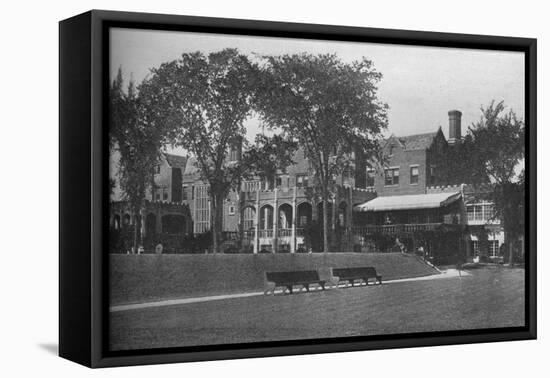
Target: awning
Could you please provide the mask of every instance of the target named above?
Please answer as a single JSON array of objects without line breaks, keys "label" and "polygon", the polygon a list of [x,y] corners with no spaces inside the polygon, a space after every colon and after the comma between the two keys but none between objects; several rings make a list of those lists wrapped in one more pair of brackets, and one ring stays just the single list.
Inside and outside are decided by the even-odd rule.
[{"label": "awning", "polygon": [[354,206],[354,210],[358,212],[404,210],[440,208],[447,205],[455,201],[460,198],[460,192],[454,192],[450,193],[440,193],[426,194],[412,195],[390,196],[378,197],[359,205]]}]

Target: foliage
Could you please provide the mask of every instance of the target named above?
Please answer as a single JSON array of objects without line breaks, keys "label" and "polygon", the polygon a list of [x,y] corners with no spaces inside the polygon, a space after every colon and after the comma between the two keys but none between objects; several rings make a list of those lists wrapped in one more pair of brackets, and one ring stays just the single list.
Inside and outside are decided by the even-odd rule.
[{"label": "foliage", "polygon": [[469,130],[476,148],[475,152],[482,163],[475,166],[477,176],[486,175],[494,186],[490,196],[494,205],[494,217],[501,220],[510,250],[508,260],[513,264],[513,240],[524,232],[525,173],[524,169],[525,153],[525,125],[512,110],[505,112],[505,106],[503,102],[496,103],[494,101],[486,108],[481,108],[482,115],[479,121],[472,125]]},{"label": "foliage", "polygon": [[[256,145],[249,147],[243,158],[229,162],[227,156],[230,149],[242,149],[245,133],[244,121],[250,116],[252,109],[252,95],[256,74],[256,69],[246,56],[233,49],[226,49],[207,55],[199,52],[182,54],[181,58],[163,64],[158,68],[152,70],[152,75],[144,86],[148,91],[143,95],[147,99],[148,117],[151,124],[168,129],[170,138],[174,146],[182,147],[194,155],[201,180],[208,184],[211,203],[211,219],[214,252],[218,251],[222,220],[223,201],[232,189],[238,189],[242,178],[251,172],[260,168],[261,163],[266,163],[271,170],[275,169],[272,165],[280,155],[278,148],[283,147],[284,139],[258,137]],[[281,151],[291,152],[290,148]],[[266,155],[261,154],[266,149]]]},{"label": "foliage", "polygon": [[[366,59],[345,64],[335,55],[313,55],[303,54],[264,57],[256,89],[255,106],[263,121],[270,129],[279,130],[285,135],[298,142],[313,168],[325,211],[335,177],[353,164],[354,152],[358,149],[372,155],[377,149],[381,132],[387,125],[387,105],[380,102],[377,96],[377,84],[381,79],[382,75],[374,69],[372,62]],[[323,250],[328,251],[328,233],[324,231]],[[328,231],[328,218],[324,215],[323,228]]]},{"label": "foliage", "polygon": [[525,155],[525,125],[523,120],[518,119],[515,113],[511,110],[505,113],[505,106],[503,102],[495,104],[494,100],[487,108],[481,108],[482,115],[479,121],[472,125],[469,129],[476,147],[476,151],[481,161],[485,164],[475,167],[482,170],[482,174],[487,175],[491,182],[501,185],[513,182],[517,182],[519,177],[517,170],[519,165],[523,163]]},{"label": "foliage", "polygon": [[[137,220],[139,212],[143,205],[147,189],[152,182],[153,169],[158,162],[161,149],[165,142],[165,128],[149,123],[148,116],[149,109],[143,101],[142,93],[146,93],[146,84],[142,84],[136,91],[133,81],[129,83],[126,93],[123,89],[122,72],[120,68],[118,73],[110,88],[110,140],[111,148],[117,148],[120,154],[119,171],[120,186],[133,211],[133,215]],[[138,226],[134,232],[134,251],[138,246]]]}]

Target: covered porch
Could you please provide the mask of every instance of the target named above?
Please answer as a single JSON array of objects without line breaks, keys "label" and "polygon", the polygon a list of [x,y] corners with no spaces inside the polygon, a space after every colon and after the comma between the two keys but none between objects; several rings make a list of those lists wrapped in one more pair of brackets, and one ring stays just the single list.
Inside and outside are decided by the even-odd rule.
[{"label": "covered porch", "polygon": [[460,192],[442,193],[379,197],[358,205],[354,206],[354,221],[355,225],[352,230],[355,249],[364,252],[394,252],[415,253],[426,259],[439,263],[454,263],[465,250],[464,235],[464,226],[461,221]]}]

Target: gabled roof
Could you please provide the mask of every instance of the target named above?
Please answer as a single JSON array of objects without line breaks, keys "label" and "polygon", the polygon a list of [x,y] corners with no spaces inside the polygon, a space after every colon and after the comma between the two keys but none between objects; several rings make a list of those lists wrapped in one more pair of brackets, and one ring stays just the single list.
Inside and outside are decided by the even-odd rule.
[{"label": "gabled roof", "polygon": [[399,140],[406,150],[421,150],[428,149],[432,144],[439,131],[428,133],[411,135],[400,137],[395,138]]},{"label": "gabled roof", "polygon": [[172,168],[176,168],[185,169],[187,162],[187,157],[176,155],[165,153],[164,154],[167,162]]}]

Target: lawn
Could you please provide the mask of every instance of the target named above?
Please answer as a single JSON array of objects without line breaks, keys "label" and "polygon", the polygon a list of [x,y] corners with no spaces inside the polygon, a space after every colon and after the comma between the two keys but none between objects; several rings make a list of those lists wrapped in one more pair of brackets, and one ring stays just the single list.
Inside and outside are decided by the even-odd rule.
[{"label": "lawn", "polygon": [[519,268],[484,268],[470,271],[472,276],[433,280],[393,283],[380,285],[286,295],[251,297],[110,313],[110,350],[118,350],[264,341],[382,334],[520,326],[524,326],[524,270]]},{"label": "lawn", "polygon": [[169,255],[110,255],[110,304],[114,305],[175,298],[179,298],[260,291],[264,289],[264,271],[281,271],[318,269],[324,278],[328,276],[330,267],[374,266],[385,280],[431,275],[439,272],[420,261],[417,257],[398,253],[318,253],[314,254],[242,254],[194,255],[175,254]]}]

